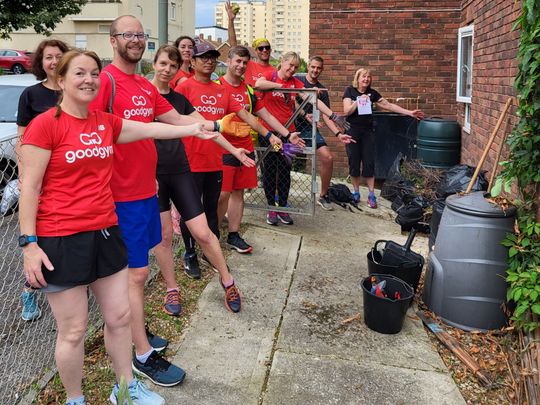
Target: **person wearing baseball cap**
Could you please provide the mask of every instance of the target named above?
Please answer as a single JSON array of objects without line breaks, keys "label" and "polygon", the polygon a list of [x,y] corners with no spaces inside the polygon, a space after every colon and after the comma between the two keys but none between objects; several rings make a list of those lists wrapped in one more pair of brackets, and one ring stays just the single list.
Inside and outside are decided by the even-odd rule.
[{"label": "person wearing baseball cap", "polygon": [[220,52],[216,50],[216,49],[211,43],[203,41],[199,41],[195,40],[195,45],[193,48],[193,57],[201,57],[204,55],[210,57],[212,57],[219,58],[220,54]]}]

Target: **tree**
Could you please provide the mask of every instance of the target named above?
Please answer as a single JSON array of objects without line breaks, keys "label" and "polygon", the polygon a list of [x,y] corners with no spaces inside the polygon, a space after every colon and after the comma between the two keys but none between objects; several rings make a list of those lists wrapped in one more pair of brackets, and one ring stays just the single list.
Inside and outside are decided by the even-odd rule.
[{"label": "tree", "polygon": [[31,27],[39,34],[50,35],[56,26],[66,15],[79,13],[88,0],[0,0],[0,38],[5,39],[9,39],[11,33],[18,30]]}]

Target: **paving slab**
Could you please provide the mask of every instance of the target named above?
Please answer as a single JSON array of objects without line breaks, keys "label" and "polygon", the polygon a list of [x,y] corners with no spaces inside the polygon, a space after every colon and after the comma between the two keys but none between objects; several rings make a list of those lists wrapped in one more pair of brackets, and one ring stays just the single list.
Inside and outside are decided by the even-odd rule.
[{"label": "paving slab", "polygon": [[[185,368],[188,374],[184,383],[177,387],[156,389],[166,399],[168,404],[288,404],[434,404],[465,405],[464,400],[430,341],[421,323],[414,315],[414,309],[409,309],[402,331],[395,335],[383,335],[368,329],[363,321],[363,300],[359,283],[367,274],[366,254],[377,239],[391,239],[403,244],[407,235],[401,235],[384,201],[380,209],[351,213],[340,208],[326,213],[318,208],[315,217],[294,216],[295,225],[273,227],[265,224],[263,211],[247,210],[244,220],[250,225],[244,236],[254,247],[254,253],[248,256],[233,254],[227,259],[243,295],[243,311],[236,315],[228,313],[223,307],[223,293],[216,276],[202,293],[197,310],[177,347],[173,362]],[[427,238],[417,238],[412,248],[425,255],[427,251]],[[342,323],[359,313],[360,320]]]}]

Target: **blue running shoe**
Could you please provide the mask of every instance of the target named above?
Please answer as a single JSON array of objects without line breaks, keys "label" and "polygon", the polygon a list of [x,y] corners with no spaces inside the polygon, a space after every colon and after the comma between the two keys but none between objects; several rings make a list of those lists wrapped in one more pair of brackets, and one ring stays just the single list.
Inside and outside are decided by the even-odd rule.
[{"label": "blue running shoe", "polygon": [[160,352],[164,350],[165,350],[168,345],[168,341],[167,340],[163,338],[153,334],[146,327],[146,333],[148,341],[150,345],[155,351]]},{"label": "blue running shoe", "polygon": [[165,296],[164,300],[163,309],[166,313],[172,316],[180,316],[182,309],[180,302],[180,295],[178,289],[173,289],[175,290],[168,291]]},{"label": "blue running shoe", "polygon": [[354,192],[353,195],[354,202],[357,204],[360,202],[361,198],[361,196],[359,192]]},{"label": "blue running shoe", "polygon": [[368,197],[368,204],[370,208],[375,209],[377,208],[377,200],[375,195],[374,194],[370,194]]},{"label": "blue running shoe", "polygon": [[154,384],[167,387],[173,386],[181,383],[184,379],[186,374],[184,370],[174,365],[159,355],[156,351],[152,351],[151,355],[148,358],[145,363],[139,362],[135,356],[133,359],[132,368],[137,373],[150,379]]},{"label": "blue running shoe", "polygon": [[233,284],[231,286],[227,287],[224,286],[220,277],[220,283],[222,287],[225,291],[225,305],[228,310],[234,313],[240,312],[241,308],[241,298],[239,289],[236,286],[233,280]]},{"label": "blue running shoe", "polygon": [[37,293],[36,291],[23,291],[20,296],[23,308],[22,309],[21,318],[26,321],[33,321],[39,319],[41,316],[41,311],[38,304]]},{"label": "blue running shoe", "polygon": [[[131,403],[126,397],[121,405],[126,405],[130,404],[137,405],[164,405],[165,401],[163,397],[152,391],[147,388],[144,383],[135,378],[131,382],[128,387],[128,391],[130,396]],[[112,404],[117,405],[120,388],[118,384],[115,384],[109,398]]]}]

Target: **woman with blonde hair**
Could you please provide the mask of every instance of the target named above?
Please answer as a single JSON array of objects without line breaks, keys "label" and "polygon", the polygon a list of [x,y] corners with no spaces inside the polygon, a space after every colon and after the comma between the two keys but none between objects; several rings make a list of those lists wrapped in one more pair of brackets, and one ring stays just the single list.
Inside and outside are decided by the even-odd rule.
[{"label": "woman with blonde hair", "polygon": [[375,147],[372,108],[373,103],[382,109],[410,116],[420,120],[425,116],[421,110],[408,110],[389,102],[381,96],[379,92],[371,88],[372,78],[370,70],[361,68],[356,71],[351,85],[346,88],[343,95],[343,108],[350,126],[347,134],[351,135],[354,141],[346,145],[346,149],[348,157],[349,171],[353,186],[353,195],[356,202],[360,202],[359,186],[361,182],[361,176],[365,179],[369,191],[367,203],[373,209],[377,208],[377,201],[374,192],[375,179],[374,175],[375,161]]},{"label": "woman with blonde hair", "polygon": [[127,253],[120,233],[110,184],[113,168],[113,144],[132,142],[149,138],[170,139],[194,135],[203,139],[213,139],[217,134],[205,132],[200,124],[180,126],[124,120],[109,113],[88,110],[88,105],[97,96],[100,84],[101,61],[94,52],[74,50],[65,53],[57,67],[57,81],[62,93],[57,106],[36,117],[27,128],[23,136],[21,150],[25,168],[25,177],[21,187],[19,220],[21,234],[19,244],[23,250],[25,278],[32,287],[41,289],[46,295],[57,325],[55,357],[59,374],[66,391],[67,405],[86,405],[82,389],[84,350],[84,340],[88,319],[88,303],[87,288],[91,289],[100,307],[105,324],[104,335],[106,350],[111,357],[117,381],[110,396],[111,403],[118,404],[119,382],[123,379],[128,383],[129,395],[140,405],[156,405],[165,404],[162,397],[146,388],[144,384],[133,377],[132,368],[130,314],[128,286]]},{"label": "woman with blonde hair", "polygon": [[[264,159],[263,185],[268,205],[274,207],[276,192],[278,199],[278,207],[287,207],[291,181],[291,168],[285,161],[284,157],[277,153],[271,153]],[[276,71],[267,73],[256,81],[256,89],[260,90],[299,89],[304,88],[304,83],[294,76],[300,64],[300,56],[294,52],[287,52],[282,55]],[[263,93],[263,101],[266,108],[283,126],[294,113],[296,94],[277,91],[268,91]],[[294,222],[288,213],[271,210],[267,214],[267,223],[271,225],[277,225],[279,221],[290,226]],[[320,100],[317,100],[318,109],[341,127],[348,126],[343,117],[337,115]],[[290,132],[283,140],[302,146],[306,144],[297,134],[290,134],[296,130],[293,122],[288,128]],[[263,125],[270,130],[272,129],[264,120]],[[260,139],[261,146],[266,146],[264,139]],[[305,98],[305,94],[299,93],[300,97]]]}]

